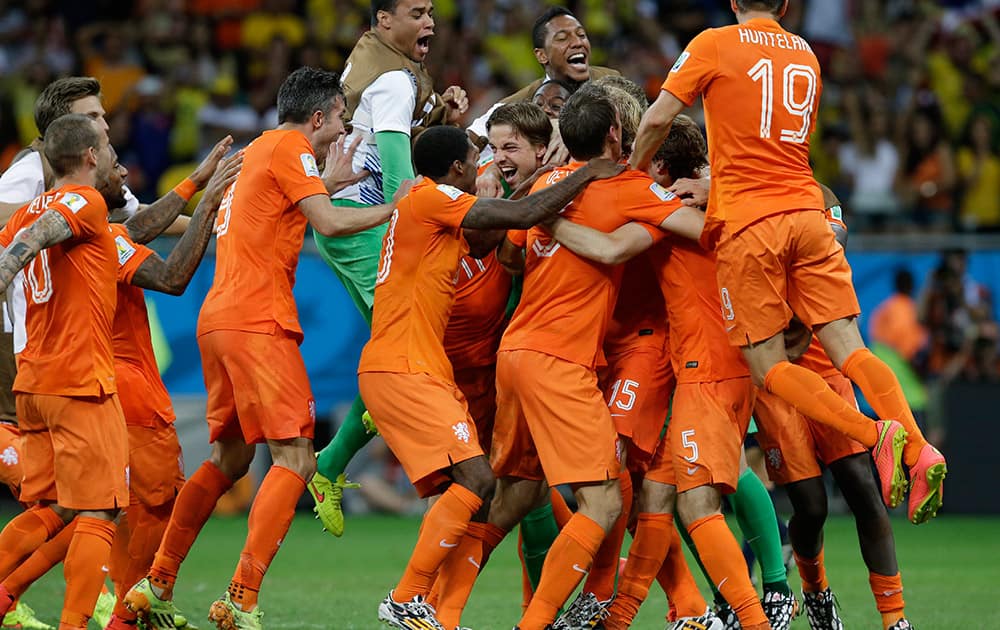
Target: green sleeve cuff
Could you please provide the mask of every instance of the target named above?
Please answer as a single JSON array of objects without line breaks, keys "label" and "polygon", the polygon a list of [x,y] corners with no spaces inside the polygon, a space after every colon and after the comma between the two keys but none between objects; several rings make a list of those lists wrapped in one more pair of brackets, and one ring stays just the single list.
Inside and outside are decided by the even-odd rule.
[{"label": "green sleeve cuff", "polygon": [[382,166],[383,190],[385,202],[390,202],[403,181],[415,177],[412,163],[410,137],[405,133],[389,131],[375,133],[375,138]]}]

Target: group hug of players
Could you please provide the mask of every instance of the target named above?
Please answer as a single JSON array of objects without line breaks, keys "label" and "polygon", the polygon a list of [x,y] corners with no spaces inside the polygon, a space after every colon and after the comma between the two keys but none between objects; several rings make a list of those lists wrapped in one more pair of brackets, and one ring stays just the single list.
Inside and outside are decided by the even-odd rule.
[{"label": "group hug of players", "polygon": [[[273,460],[249,514],[249,534],[229,586],[207,615],[220,630],[264,628],[258,590],[307,486],[325,527],[340,536],[346,463],[377,431],[430,504],[403,576],[378,607],[378,620],[397,629],[454,629],[492,550],[518,525],[525,573],[522,628],[627,628],[656,579],[668,595],[668,620],[678,628],[788,628],[799,607],[786,582],[773,506],[741,455],[752,414],[772,479],[786,487],[795,510],[791,538],[812,629],[843,628],[824,570],[822,534],[827,502],[819,465],[829,466],[854,513],[875,599],[885,629],[909,629],[886,505],[899,506],[909,489],[909,520],[924,523],[941,507],[946,461],[922,436],[890,370],[864,347],[855,320],[859,311],[840,237],[847,236],[838,204],[811,176],[808,146],[821,92],[818,63],[805,40],[780,28],[784,0],[732,0],[738,25],[702,32],[679,57],[654,104],[615,71],[590,67],[587,33],[571,12],[550,8],[535,23],[532,43],[547,76],[500,103],[467,131],[454,126],[469,104],[460,87],[437,94],[423,66],[434,26],[430,0],[375,0],[370,31],[360,39],[341,74],[305,67],[290,74],[277,95],[279,125],[230,157],[227,137],[184,182],[154,204],[140,207],[124,186],[126,174],[109,143],[96,80],[74,77],[53,82],[38,99],[35,118],[42,136],[0,179],[0,208],[10,217],[0,234],[0,286],[6,287],[16,366],[14,425],[5,425],[7,480],[27,509],[0,531],[0,612],[37,624],[18,598],[36,578],[63,561],[67,587],[59,628],[83,628],[94,613],[108,571],[116,589],[107,629],[194,627],[172,602],[179,568],[218,499],[249,469],[256,443],[267,442]],[[360,395],[331,445],[314,454],[315,405],[299,349],[303,337],[291,288],[307,225],[311,226],[321,253],[373,328],[358,368]],[[184,481],[172,410],[153,358],[142,288],[180,294],[198,266],[213,231],[217,238],[215,279],[199,315],[197,334],[207,392],[211,457]],[[764,598],[760,600],[720,506],[726,494],[761,563]],[[680,550],[681,529],[717,593],[713,611],[699,592]],[[183,233],[165,261],[143,245],[165,231]],[[681,110],[703,98],[709,139]],[[881,418],[873,421],[857,410],[852,381]],[[189,221],[177,217],[198,189],[205,192]],[[569,486],[578,506],[572,512],[553,487]],[[626,529],[634,537],[624,565],[618,561]]]}]

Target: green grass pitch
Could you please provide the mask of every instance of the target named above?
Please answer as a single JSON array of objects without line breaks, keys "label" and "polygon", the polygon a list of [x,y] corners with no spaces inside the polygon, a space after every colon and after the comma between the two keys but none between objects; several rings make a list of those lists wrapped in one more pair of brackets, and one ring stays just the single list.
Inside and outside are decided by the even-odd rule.
[{"label": "green grass pitch", "polygon": [[[339,540],[321,532],[318,522],[303,515],[296,520],[264,582],[261,601],[266,629],[369,629],[382,627],[376,621],[377,605],[401,573],[417,533],[418,520],[386,517],[349,517],[345,536]],[[916,628],[1000,628],[1000,609],[995,604],[1000,567],[1000,519],[944,517],[919,527],[894,518],[897,547],[903,574],[908,615]],[[176,591],[177,604],[202,628],[209,603],[226,589],[247,531],[245,518],[218,518],[210,520],[183,567]],[[826,557],[830,582],[838,597],[845,626],[851,630],[881,629],[859,552],[852,520],[844,517],[831,518],[827,527]],[[520,616],[520,574],[512,536],[494,554],[474,591],[462,623],[476,630],[510,629]],[[30,590],[25,599],[47,621],[56,626],[63,587],[61,571],[54,571]],[[655,584],[633,628],[662,629],[665,599]],[[804,615],[793,622],[792,628],[809,629]],[[792,588],[798,590],[798,579],[792,571]]]}]

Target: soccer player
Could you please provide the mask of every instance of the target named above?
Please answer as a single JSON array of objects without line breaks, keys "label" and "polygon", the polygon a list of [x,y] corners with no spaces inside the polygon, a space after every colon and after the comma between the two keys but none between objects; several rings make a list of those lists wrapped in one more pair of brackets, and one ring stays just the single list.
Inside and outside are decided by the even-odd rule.
[{"label": "soccer player", "polygon": [[[242,171],[223,199],[215,227],[218,240],[215,279],[199,315],[198,335],[208,396],[207,418],[213,453],[182,487],[149,575],[133,587],[125,598],[126,606],[143,620],[169,618],[173,615],[172,590],[180,566],[218,499],[249,469],[257,443],[267,442],[273,462],[258,491],[249,516],[247,541],[227,592],[211,606],[209,617],[221,630],[259,628],[262,614],[256,601],[261,581],[291,523],[296,503],[315,467],[312,445],[315,407],[298,344],[303,340],[291,287],[307,224],[327,235],[365,230],[388,219],[390,205],[345,211],[329,205],[338,156],[343,156],[344,100],[337,73],[302,67],[287,77],[278,92],[279,127],[261,135],[245,149]],[[322,178],[314,156],[318,151],[327,154]]]},{"label": "soccer player", "polygon": [[379,606],[379,620],[398,628],[444,628],[425,601],[439,567],[453,553],[481,559],[486,525],[469,523],[493,494],[495,479],[480,444],[464,397],[455,385],[452,367],[444,351],[443,338],[455,291],[454,277],[468,244],[462,230],[526,229],[565,206],[591,180],[616,175],[622,168],[613,162],[601,161],[586,166],[560,184],[521,200],[481,199],[470,194],[476,187],[478,152],[463,130],[442,125],[423,132],[414,146],[414,163],[423,180],[399,204],[386,235],[376,288],[372,339],[363,350],[359,370],[359,386],[381,434],[422,496],[441,495],[426,513],[415,548],[401,580]]},{"label": "soccer player", "polygon": [[[55,187],[15,213],[0,234],[0,244],[7,248],[0,257],[0,287],[7,289],[17,272],[27,266],[25,276],[27,344],[19,357],[19,371],[14,384],[20,426],[23,432],[24,475],[20,500],[37,505],[11,520],[0,534],[0,570],[4,575],[76,517],[76,524],[65,562],[67,585],[61,616],[61,628],[86,628],[100,592],[115,530],[115,517],[127,501],[127,433],[116,391],[111,332],[115,305],[116,249],[108,228],[108,203],[97,190],[111,177],[112,161],[106,132],[92,118],[79,114],[66,114],[49,125],[44,151],[56,177]],[[120,187],[109,205],[123,203]]]},{"label": "soccer player", "polygon": [[[870,457],[862,445],[822,424],[809,422],[791,406],[771,393],[759,390],[754,412],[759,426],[758,439],[764,452],[769,477],[777,484],[785,487],[794,509],[788,529],[802,583],[803,598],[810,625],[813,629],[836,630],[843,628],[826,576],[823,554],[823,525],[826,519],[827,499],[819,462],[823,463],[832,473],[855,517],[862,556],[869,571],[870,586],[886,630],[903,630],[911,626],[905,617],[902,581],[896,557],[891,523],[880,501],[877,484],[872,475]],[[851,382],[834,367],[816,339],[807,334],[808,348],[796,362],[820,375],[852,406],[857,406]],[[822,186],[828,220],[842,246],[846,244],[847,231],[839,201],[828,188]]]},{"label": "soccer player", "polygon": [[[850,277],[850,268],[823,215],[823,198],[809,165],[809,136],[815,121],[821,87],[818,62],[805,40],[782,29],[778,22],[787,7],[787,0],[730,0],[739,24],[702,32],[689,45],[672,68],[657,99],[644,116],[630,163],[644,169],[666,136],[674,117],[700,94],[704,96],[713,180],[703,240],[716,251],[718,280],[730,342],[742,349],[755,383],[790,403],[806,417],[832,426],[872,449],[881,482],[883,501],[892,508],[903,501],[907,485],[903,463],[910,469],[909,519],[920,524],[933,517],[941,505],[946,464],[942,455],[923,438],[892,371],[865,347],[855,320],[860,310]],[[819,375],[787,361],[782,333],[794,312],[816,334],[835,366],[859,387],[881,420],[873,422],[843,400]]]},{"label": "soccer player", "polygon": [[[433,4],[431,0],[371,0],[372,28],[360,38],[347,61],[342,80],[352,132],[345,143],[358,152],[352,158],[357,171],[351,185],[334,195],[333,204],[338,207],[363,208],[391,200],[404,180],[413,177],[411,138],[413,130],[437,124],[454,124],[467,108],[468,100],[462,88],[451,86],[440,96],[433,91],[433,82],[423,65],[434,34]],[[358,395],[331,443],[318,453],[317,472],[307,487],[316,503],[316,512],[326,530],[337,536],[342,535],[344,526],[341,501],[344,488],[352,487],[343,476],[348,462],[374,435],[367,430],[362,418],[365,412],[364,402]],[[349,236],[329,237],[313,232],[320,254],[340,280],[363,318],[370,325],[379,253],[386,227],[381,225]]]}]

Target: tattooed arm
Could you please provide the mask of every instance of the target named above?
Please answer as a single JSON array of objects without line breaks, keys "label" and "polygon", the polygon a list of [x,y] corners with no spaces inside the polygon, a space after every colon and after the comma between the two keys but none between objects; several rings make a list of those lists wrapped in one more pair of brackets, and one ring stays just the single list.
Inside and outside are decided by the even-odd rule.
[{"label": "tattooed arm", "polygon": [[5,291],[17,273],[22,269],[43,249],[67,240],[73,236],[72,230],[64,217],[56,211],[48,210],[31,225],[16,235],[10,245],[0,256],[0,289]]},{"label": "tattooed arm", "polygon": [[148,257],[137,269],[130,284],[144,288],[172,295],[179,295],[184,292],[202,259],[212,234],[217,213],[224,194],[237,177],[242,165],[243,153],[239,152],[221,162],[208,184],[206,191],[191,218],[190,224],[165,261],[155,253]]},{"label": "tattooed arm", "polygon": [[[171,191],[153,203],[142,207],[131,217],[124,222],[130,238],[137,243],[146,243],[151,241],[173,224],[187,204],[187,201],[175,192]],[[227,136],[216,144],[214,148],[189,177],[199,191],[204,188],[223,157],[232,145],[232,136]]]}]

